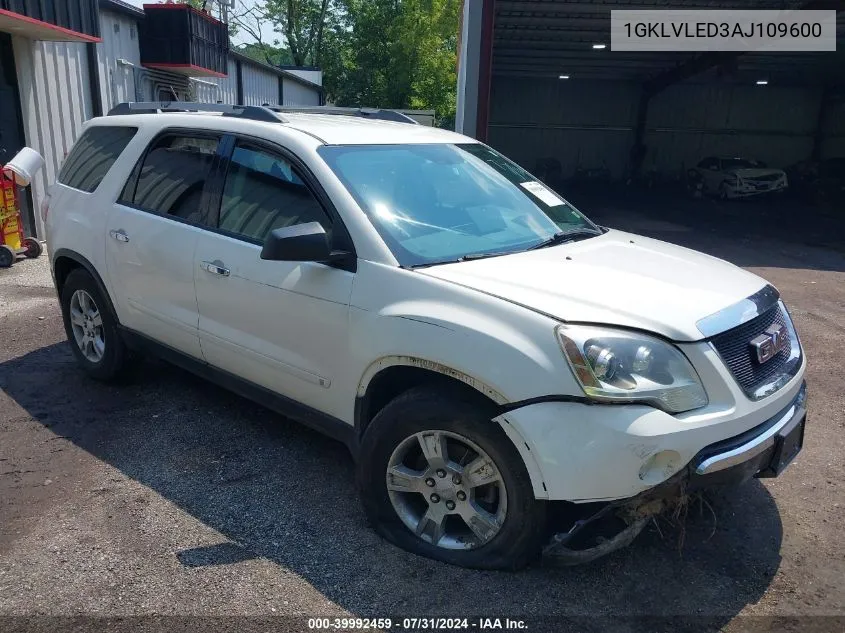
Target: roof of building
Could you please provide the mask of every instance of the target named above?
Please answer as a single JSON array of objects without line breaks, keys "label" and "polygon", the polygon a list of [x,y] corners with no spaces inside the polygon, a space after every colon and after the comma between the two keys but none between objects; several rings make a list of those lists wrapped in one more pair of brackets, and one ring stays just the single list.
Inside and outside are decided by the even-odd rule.
[{"label": "roof of building", "polygon": [[[239,61],[286,78],[319,92],[323,92],[323,86],[310,81],[304,77],[288,71],[284,68],[271,65],[255,59],[244,54],[234,47],[230,47],[229,52],[230,57]],[[143,10],[122,0],[99,0],[101,8],[118,12],[139,19],[143,19],[145,14]],[[286,67],[291,69],[308,70],[321,70],[316,67]]]},{"label": "roof of building", "polygon": [[105,9],[112,10],[138,18],[143,18],[144,14],[143,9],[130,4],[122,0],[100,0],[100,7]]},{"label": "roof of building", "polygon": [[323,90],[322,86],[311,81],[301,76],[283,69],[279,67],[262,62],[242,53],[236,48],[230,48],[230,56],[235,59],[270,72],[319,91]]}]

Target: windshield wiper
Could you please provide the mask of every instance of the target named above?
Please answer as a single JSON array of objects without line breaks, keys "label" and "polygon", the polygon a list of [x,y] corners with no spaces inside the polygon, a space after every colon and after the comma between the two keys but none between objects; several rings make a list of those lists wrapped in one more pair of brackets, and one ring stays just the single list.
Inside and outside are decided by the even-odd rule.
[{"label": "windshield wiper", "polygon": [[423,263],[410,266],[411,269],[421,268],[440,265],[457,263],[482,259],[513,254],[513,251],[509,251],[505,252],[501,252],[473,253],[461,256],[455,259]]},{"label": "windshield wiper", "polygon": [[505,255],[512,253],[507,252],[490,252],[486,253],[482,252],[483,253],[473,253],[462,256],[455,261],[461,262],[476,260]]},{"label": "windshield wiper", "polygon": [[580,228],[556,233],[553,236],[542,242],[526,250],[534,250],[547,247],[555,246],[580,239],[584,239],[602,234],[602,232],[591,228]]}]

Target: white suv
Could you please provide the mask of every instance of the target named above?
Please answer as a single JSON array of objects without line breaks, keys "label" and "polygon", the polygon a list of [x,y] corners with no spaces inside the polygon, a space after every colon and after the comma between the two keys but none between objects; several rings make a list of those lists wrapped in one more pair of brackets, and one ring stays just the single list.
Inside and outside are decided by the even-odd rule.
[{"label": "white suv", "polygon": [[[194,104],[126,104],[85,126],[43,208],[52,268],[71,348],[83,370],[103,381],[119,376],[136,352],[149,351],[346,442],[356,459],[360,489],[368,517],[382,536],[408,550],[455,564],[487,569],[524,566],[543,550],[576,563],[628,542],[643,525],[641,509],[696,487],[778,474],[801,449],[805,417],[804,356],[788,313],[772,285],[726,262],[670,244],[598,226],[524,170],[472,138],[403,121],[388,111],[310,111]],[[619,520],[619,534],[594,548],[582,528],[612,514]],[[551,500],[580,520],[572,532],[551,535],[546,516]]]}]

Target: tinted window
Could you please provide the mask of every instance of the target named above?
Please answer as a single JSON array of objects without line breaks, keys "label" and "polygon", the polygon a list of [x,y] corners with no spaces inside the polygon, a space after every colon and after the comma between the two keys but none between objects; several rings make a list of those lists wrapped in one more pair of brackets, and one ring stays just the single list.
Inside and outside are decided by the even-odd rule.
[{"label": "tinted window", "polygon": [[749,168],[765,168],[766,166],[762,161],[750,160],[739,158],[731,158],[729,159],[721,159],[721,166],[722,170],[744,169]]},{"label": "tinted window", "polygon": [[261,241],[274,229],[317,221],[330,233],[331,225],[322,207],[288,161],[281,157],[256,147],[242,144],[235,147],[225,181],[218,228],[246,237]]},{"label": "tinted window", "polygon": [[67,158],[61,170],[58,181],[68,186],[88,192],[93,192],[99,185],[108,171],[137,132],[137,128],[126,127],[99,126],[88,129],[76,143]]},{"label": "tinted window", "polygon": [[123,201],[139,208],[182,218],[194,222],[201,222],[200,204],[204,185],[209,176],[219,140],[215,138],[192,137],[182,135],[164,136],[157,140],[144,159],[133,194],[128,189],[124,191]]}]

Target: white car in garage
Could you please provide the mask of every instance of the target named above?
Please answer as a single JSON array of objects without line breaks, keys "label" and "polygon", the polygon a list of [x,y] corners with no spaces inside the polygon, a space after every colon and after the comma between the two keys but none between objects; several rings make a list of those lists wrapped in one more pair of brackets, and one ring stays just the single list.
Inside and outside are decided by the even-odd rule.
[{"label": "white car in garage", "polygon": [[[369,521],[384,538],[416,553],[458,565],[510,569],[526,565],[544,551],[567,562],[585,561],[630,541],[658,504],[696,488],[780,474],[802,447],[805,421],[805,357],[788,311],[775,288],[759,277],[719,259],[663,242],[599,226],[517,165],[473,138],[407,122],[392,112],[178,104],[126,104],[86,124],[43,208],[52,270],[72,351],[82,369],[98,380],[120,377],[138,352],[153,353],[347,443],[356,461],[360,493]],[[621,526],[615,537],[580,549],[571,540],[587,526],[613,515]],[[583,522],[552,535],[545,517],[553,500],[585,514]]]},{"label": "white car in garage", "polygon": [[702,184],[702,193],[716,195],[723,199],[730,199],[757,195],[785,190],[788,185],[786,173],[782,170],[767,167],[760,161],[742,158],[708,157],[701,161],[691,172],[690,176]]}]

